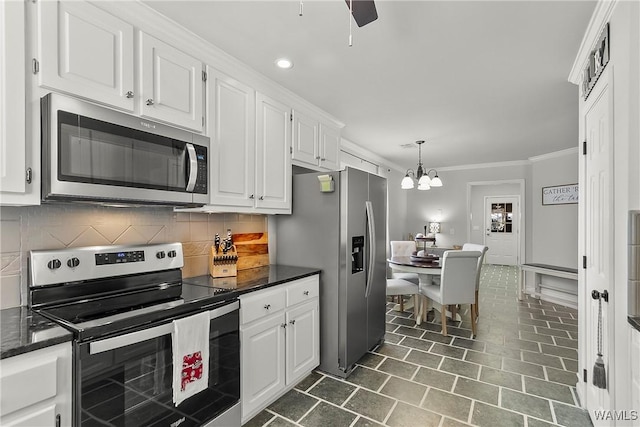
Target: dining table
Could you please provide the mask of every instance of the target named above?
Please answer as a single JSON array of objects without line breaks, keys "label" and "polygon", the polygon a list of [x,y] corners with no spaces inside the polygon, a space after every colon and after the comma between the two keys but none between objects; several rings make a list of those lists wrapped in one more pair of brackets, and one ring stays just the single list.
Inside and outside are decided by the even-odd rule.
[{"label": "dining table", "polygon": [[[387,260],[391,269],[398,272],[402,272],[417,273],[420,285],[431,285],[434,276],[440,276],[442,272],[441,258],[424,258],[412,256],[393,256]],[[426,321],[426,316],[428,311],[433,308],[439,311],[442,310],[441,305],[429,299],[425,295],[420,295],[418,313],[415,324],[420,325],[423,319]],[[456,313],[456,320],[460,320],[460,315]],[[452,314],[447,310],[447,314],[450,318]]]}]

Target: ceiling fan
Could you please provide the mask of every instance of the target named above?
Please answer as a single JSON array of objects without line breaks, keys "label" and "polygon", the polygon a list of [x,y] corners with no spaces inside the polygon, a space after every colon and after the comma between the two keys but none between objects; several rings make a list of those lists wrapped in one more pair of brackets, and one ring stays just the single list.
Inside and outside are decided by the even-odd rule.
[{"label": "ceiling fan", "polygon": [[354,19],[359,27],[362,27],[376,20],[378,17],[377,11],[373,0],[345,0],[346,4],[350,9]]}]

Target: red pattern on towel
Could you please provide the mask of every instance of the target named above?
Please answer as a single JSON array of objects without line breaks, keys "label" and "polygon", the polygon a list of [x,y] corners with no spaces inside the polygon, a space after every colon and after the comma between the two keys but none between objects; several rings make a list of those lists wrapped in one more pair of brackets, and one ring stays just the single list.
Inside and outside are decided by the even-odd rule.
[{"label": "red pattern on towel", "polygon": [[194,382],[202,378],[203,369],[202,356],[200,351],[191,354],[187,354],[183,356],[183,360],[181,378],[181,390],[184,391],[188,383]]}]

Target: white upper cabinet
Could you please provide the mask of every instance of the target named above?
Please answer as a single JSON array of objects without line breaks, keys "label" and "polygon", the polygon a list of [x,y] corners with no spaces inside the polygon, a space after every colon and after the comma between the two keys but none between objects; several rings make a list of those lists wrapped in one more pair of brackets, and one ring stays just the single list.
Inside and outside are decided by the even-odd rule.
[{"label": "white upper cabinet", "polygon": [[339,169],[340,137],[340,131],[321,122],[319,130],[320,136],[319,141],[320,161],[319,165],[324,168],[331,170],[335,170]]},{"label": "white upper cabinet", "polygon": [[45,87],[77,95],[95,101],[129,111],[134,111],[134,51],[133,26],[86,2],[74,1],[63,2],[51,1],[39,1],[38,5],[39,9],[39,84]]},{"label": "white upper cabinet", "polygon": [[233,79],[207,66],[207,100],[211,142],[210,147],[210,192],[212,205],[253,207],[255,197],[255,92],[252,88]]},{"label": "white upper cabinet", "polygon": [[292,159],[313,165],[317,165],[320,158],[319,149],[319,122],[315,119],[300,112],[301,111],[293,110],[293,142]]},{"label": "white upper cabinet", "polygon": [[337,170],[339,165],[340,131],[324,123],[310,115],[304,113],[298,110],[293,110],[293,143],[292,158],[295,164],[303,166],[310,166],[314,169],[325,170]]},{"label": "white upper cabinet", "polygon": [[202,62],[159,40],[140,31],[141,79],[140,111],[143,116],[167,122],[198,131],[203,131],[203,67]]},{"label": "white upper cabinet", "polygon": [[256,93],[256,100],[256,207],[270,209],[281,210],[285,213],[291,213],[291,182],[292,178],[291,163],[291,107],[260,93]]},{"label": "white upper cabinet", "polygon": [[25,133],[26,129],[25,114],[25,77],[26,73],[25,64],[25,4],[21,2],[13,2],[1,1],[0,6],[0,189],[4,198],[6,192],[15,193],[25,193],[27,184],[26,177],[26,140]]}]

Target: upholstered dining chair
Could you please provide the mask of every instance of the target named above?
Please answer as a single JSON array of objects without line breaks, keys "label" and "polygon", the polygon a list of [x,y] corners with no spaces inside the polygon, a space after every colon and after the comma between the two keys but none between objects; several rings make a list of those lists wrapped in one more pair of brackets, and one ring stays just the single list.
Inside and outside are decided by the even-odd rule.
[{"label": "upholstered dining chair", "polygon": [[[390,241],[391,253],[391,257],[398,256],[405,256],[409,257],[416,252],[416,245],[415,241]],[[392,278],[397,279],[402,279],[407,280],[417,285],[419,284],[419,279],[418,274],[414,273],[400,272],[392,272]]]},{"label": "upholstered dining chair", "polygon": [[479,316],[479,298],[478,300],[480,278],[481,274],[481,270],[484,260],[485,255],[488,250],[487,246],[477,244],[469,243],[465,243],[462,248],[463,251],[478,251],[482,253],[481,257],[478,261],[476,277],[475,292],[475,308],[476,316]]},{"label": "upholstered dining chair", "polygon": [[440,285],[428,284],[419,285],[419,292],[423,295],[437,303],[441,304],[442,335],[447,337],[446,305],[469,304],[471,308],[471,316],[472,332],[475,337],[476,333],[476,323],[477,317],[475,311],[475,280],[478,262],[479,258],[483,255],[478,251],[470,251],[454,250],[445,252],[442,259],[442,268]]},{"label": "upholstered dining chair", "polygon": [[419,299],[420,297],[418,285],[407,280],[390,278],[386,282],[386,296],[399,296],[400,312],[404,311],[404,304],[403,295],[412,295],[413,297],[414,318],[417,318],[418,314]]}]

